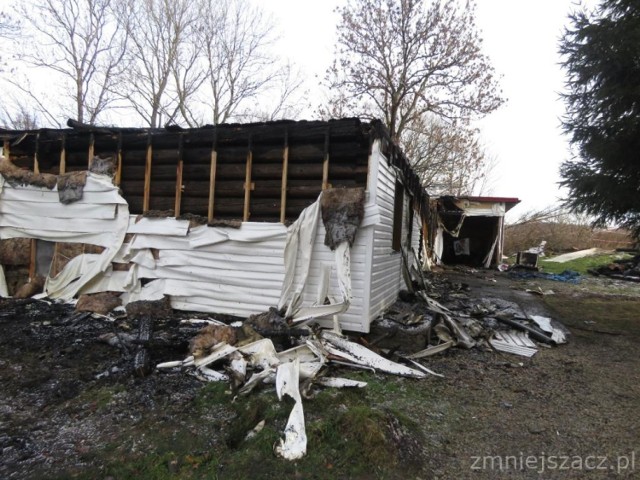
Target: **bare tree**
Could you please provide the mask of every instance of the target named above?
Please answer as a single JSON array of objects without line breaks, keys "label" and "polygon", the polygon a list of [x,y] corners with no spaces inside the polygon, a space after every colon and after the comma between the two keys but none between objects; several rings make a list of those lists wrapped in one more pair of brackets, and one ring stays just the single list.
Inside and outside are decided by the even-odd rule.
[{"label": "bare tree", "polygon": [[404,133],[404,150],[411,162],[414,170],[419,176],[423,185],[430,193],[435,194],[467,195],[479,191],[490,172],[491,162],[479,140],[477,130],[456,122],[447,123],[432,115],[411,123]]},{"label": "bare tree", "polygon": [[[286,119],[294,119],[299,117],[302,111],[307,108],[311,108],[311,103],[303,97],[308,93],[302,89],[304,81],[298,69],[289,63],[281,67],[277,67],[278,71],[271,82],[265,85],[260,94],[259,102],[246,109],[240,114],[240,118],[246,118],[250,120],[261,121],[272,121]],[[243,99],[243,105],[248,103]]]},{"label": "bare tree", "polygon": [[480,117],[498,108],[502,102],[492,68],[487,57],[481,51],[481,41],[474,22],[475,6],[469,0],[460,6],[459,0],[432,0],[429,6],[422,0],[350,0],[346,6],[337,9],[342,18],[338,26],[336,56],[333,66],[328,70],[326,80],[349,111],[360,116],[378,116],[384,119],[393,137],[400,140],[407,127],[429,113],[445,119],[461,121]]},{"label": "bare tree", "polygon": [[0,126],[6,128],[20,130],[28,130],[37,129],[39,126],[38,112],[34,110],[24,103],[20,103],[15,106],[15,108],[11,109],[4,102],[1,108],[0,106]]},{"label": "bare tree", "polygon": [[20,26],[19,22],[16,20],[6,12],[0,11],[0,38],[12,38],[16,36],[19,32]]},{"label": "bare tree", "polygon": [[201,98],[205,107],[207,121],[217,124],[233,119],[275,119],[287,114],[294,115],[300,112],[292,108],[293,100],[302,83],[300,77],[295,75],[291,65],[279,62],[270,51],[277,38],[271,18],[266,16],[263,11],[246,0],[203,0],[203,20],[199,38],[203,48],[206,78]]},{"label": "bare tree", "polygon": [[[181,81],[185,86],[191,82],[184,69],[190,67],[185,59],[198,54],[195,36],[198,25],[199,11],[195,3],[189,0],[119,0],[119,21],[121,26],[127,33],[130,40],[127,52],[128,76],[118,89],[120,95],[150,127],[158,127],[164,122],[171,122],[179,108],[180,101],[175,81]],[[183,92],[185,97],[181,101],[186,102],[187,93]]]},{"label": "bare tree", "polygon": [[127,39],[117,27],[112,10],[112,0],[38,0],[28,6],[23,5],[21,15],[24,20],[24,37],[19,38],[18,59],[24,64],[47,73],[49,82],[46,93],[40,93],[21,78],[12,76],[7,79],[13,86],[38,105],[43,105],[43,97],[50,97],[53,80],[59,80],[63,109],[80,121],[91,124],[95,123],[100,115],[110,107],[114,101],[111,91],[124,66],[122,62]]}]

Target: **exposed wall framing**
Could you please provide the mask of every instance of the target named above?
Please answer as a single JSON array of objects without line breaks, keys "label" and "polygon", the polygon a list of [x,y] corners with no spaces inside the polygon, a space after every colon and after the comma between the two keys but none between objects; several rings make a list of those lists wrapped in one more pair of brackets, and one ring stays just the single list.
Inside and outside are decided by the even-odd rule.
[{"label": "exposed wall framing", "polygon": [[373,126],[355,119],[343,119],[327,122],[295,122],[289,121],[183,129],[175,127],[165,129],[97,128],[70,121],[68,129],[13,132],[0,132],[5,141],[10,160],[18,166],[40,172],[56,174],[87,169],[87,160],[97,156],[111,156],[116,159],[115,184],[120,186],[132,213],[144,213],[152,210],[197,215],[212,221],[217,219],[253,221],[286,222],[295,220],[302,210],[314,202],[321,191],[331,187],[366,187],[370,146]]}]

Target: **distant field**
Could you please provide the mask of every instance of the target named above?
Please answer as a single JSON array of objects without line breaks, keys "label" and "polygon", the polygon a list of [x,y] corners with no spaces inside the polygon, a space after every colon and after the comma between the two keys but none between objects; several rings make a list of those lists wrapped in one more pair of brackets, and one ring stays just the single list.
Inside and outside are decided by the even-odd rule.
[{"label": "distant field", "polygon": [[507,225],[505,229],[505,244],[504,249],[505,255],[511,255],[539,245],[542,241],[546,241],[546,251],[553,254],[561,253],[592,248],[601,248],[607,250],[614,250],[618,248],[633,248],[637,245],[628,231],[620,229],[613,230],[593,229],[586,225],[578,225],[569,223],[553,222],[529,222],[518,225]]}]

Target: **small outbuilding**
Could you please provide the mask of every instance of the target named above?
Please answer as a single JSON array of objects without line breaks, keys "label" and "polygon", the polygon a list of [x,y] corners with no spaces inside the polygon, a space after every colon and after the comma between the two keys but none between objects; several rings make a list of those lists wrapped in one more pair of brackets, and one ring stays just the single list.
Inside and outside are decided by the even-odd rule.
[{"label": "small outbuilding", "polygon": [[462,264],[474,267],[487,268],[501,263],[503,254],[504,234],[504,218],[506,213],[521,201],[517,198],[507,197],[472,196],[442,196],[431,200],[433,224],[438,226],[431,230],[433,250],[430,258],[434,263],[451,265]]}]

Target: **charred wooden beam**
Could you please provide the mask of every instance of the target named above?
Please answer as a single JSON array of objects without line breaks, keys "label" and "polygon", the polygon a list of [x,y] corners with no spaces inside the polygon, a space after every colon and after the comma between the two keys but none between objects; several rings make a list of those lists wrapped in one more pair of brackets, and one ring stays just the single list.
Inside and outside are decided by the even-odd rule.
[{"label": "charred wooden beam", "polygon": [[29,273],[29,281],[32,281],[35,277],[36,273],[37,253],[37,243],[36,239],[31,239],[30,244],[30,250]]},{"label": "charred wooden beam", "polygon": [[147,140],[146,157],[144,175],[143,207],[143,213],[149,210],[149,201],[150,191],[151,175],[152,159],[153,153],[152,138],[149,133]]},{"label": "charred wooden beam", "polygon": [[280,213],[280,222],[284,223],[286,219],[286,208],[287,194],[288,172],[288,161],[289,153],[288,136],[288,132],[285,128],[285,135],[283,152],[282,171],[281,190]]},{"label": "charred wooden beam", "polygon": [[183,136],[181,135],[179,140],[178,157],[178,163],[176,171],[175,196],[175,205],[174,210],[176,218],[181,214],[181,203],[183,183]]},{"label": "charred wooden beam", "polygon": [[147,347],[152,337],[152,317],[144,315],[139,320],[139,329],[136,343],[138,343],[137,351],[134,357],[133,366],[134,373],[139,377],[143,377],[149,374],[152,370],[151,359]]},{"label": "charred wooden beam", "polygon": [[209,182],[208,200],[207,217],[209,222],[213,221],[214,216],[215,198],[216,184],[217,166],[217,141],[216,136],[214,131],[214,137],[210,152],[210,159]]}]

